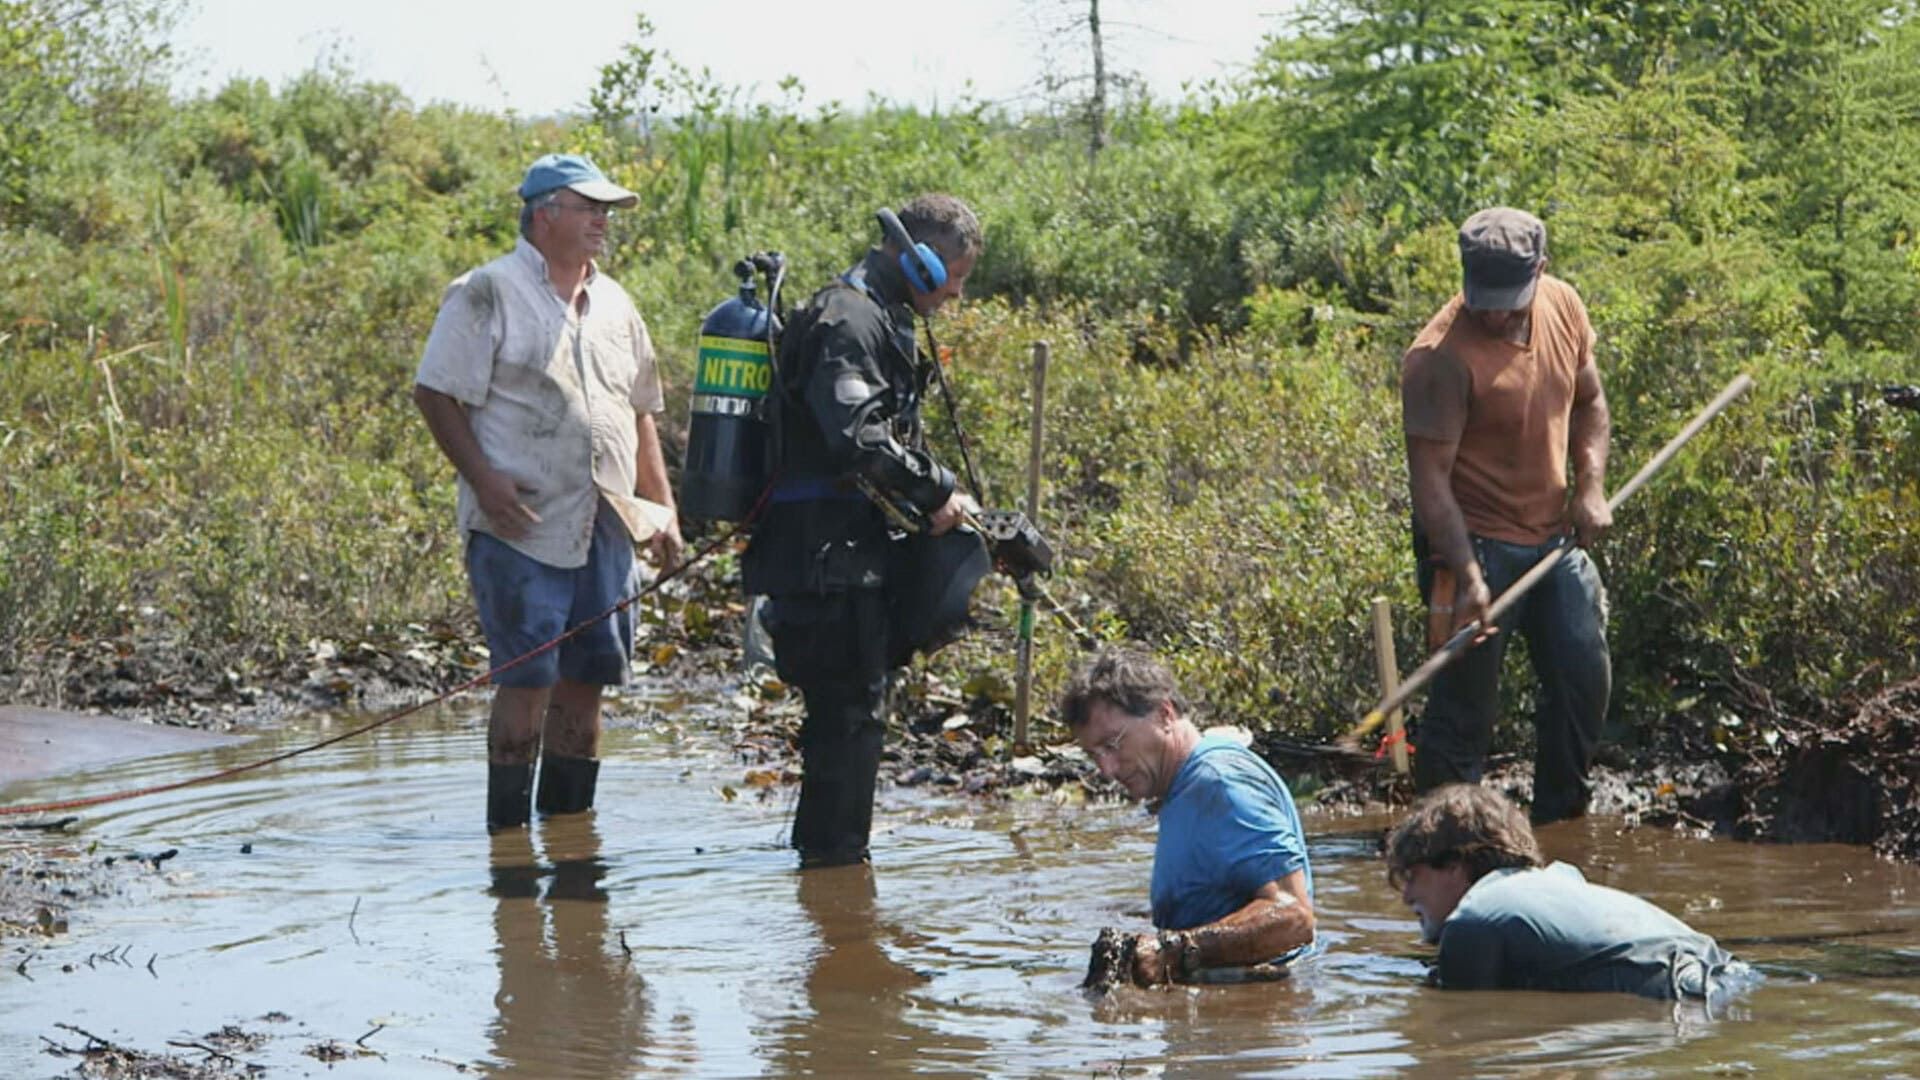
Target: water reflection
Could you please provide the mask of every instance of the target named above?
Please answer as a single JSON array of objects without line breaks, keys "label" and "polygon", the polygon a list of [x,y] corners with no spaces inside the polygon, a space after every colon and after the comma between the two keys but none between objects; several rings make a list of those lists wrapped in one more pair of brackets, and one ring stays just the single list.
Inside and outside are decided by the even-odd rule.
[{"label": "water reflection", "polygon": [[[912,788],[882,792],[881,818],[891,830],[879,866],[793,874],[780,799],[726,798],[741,777],[727,734],[659,736],[613,727],[601,809],[488,840],[466,812],[486,717],[478,712],[315,753],[263,772],[110,807],[84,824],[103,854],[180,848],[163,870],[126,878],[133,894],[88,900],[68,935],[15,948],[0,976],[0,1077],[51,1075],[44,1039],[74,1041],[62,1022],[149,1050],[231,1022],[273,1040],[242,1058],[274,1076],[316,1074],[310,1048],[324,1035],[346,1044],[380,1024],[366,1046],[383,1054],[329,1064],[329,1077],[500,1075],[527,1077],[951,1075],[1009,1077],[1179,1076],[1766,1075],[1920,1075],[1920,868],[1877,860],[1864,848],[1735,845],[1595,818],[1541,830],[1546,853],[1675,912],[1773,974],[1729,1018],[1705,1019],[1627,995],[1452,993],[1424,988],[1416,922],[1385,881],[1375,841],[1386,820],[1308,820],[1324,953],[1287,983],[1130,994],[1095,1004],[1076,990],[1099,926],[1144,926],[1154,829],[1135,808],[967,798]],[[23,802],[158,782],[191,766],[155,760],[11,791]],[[133,963],[89,963],[107,950],[127,951]],[[290,728],[288,746],[316,732]]]},{"label": "water reflection", "polygon": [[876,881],[871,866],[851,865],[810,870],[797,874],[797,898],[802,911],[815,927],[819,942],[804,980],[807,1004],[789,1017],[779,1035],[771,1072],[775,1075],[849,1076],[872,1073],[909,1060],[927,1036],[905,1020],[912,992],[926,984],[926,978],[891,958],[886,943],[898,940],[899,930],[878,918]]},{"label": "water reflection", "polygon": [[[607,874],[593,812],[547,820],[533,829],[506,830],[492,838],[489,894],[493,897],[499,980],[495,1019],[488,1032],[498,1066],[491,1075],[506,1077],[599,1078],[634,1075],[646,1046],[645,987],[622,943],[609,935],[608,894],[601,885]],[[535,832],[545,851],[535,854]]]}]

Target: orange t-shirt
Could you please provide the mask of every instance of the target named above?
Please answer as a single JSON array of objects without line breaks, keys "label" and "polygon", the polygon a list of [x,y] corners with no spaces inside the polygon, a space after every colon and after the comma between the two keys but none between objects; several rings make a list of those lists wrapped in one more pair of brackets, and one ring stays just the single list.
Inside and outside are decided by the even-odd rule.
[{"label": "orange t-shirt", "polygon": [[1404,356],[1401,382],[1404,431],[1410,436],[1459,442],[1450,485],[1471,534],[1523,544],[1540,544],[1564,529],[1569,431],[1577,373],[1593,361],[1594,334],[1584,304],[1570,285],[1543,273],[1536,290],[1525,343],[1488,334],[1466,315],[1463,297],[1458,294],[1428,322]]}]

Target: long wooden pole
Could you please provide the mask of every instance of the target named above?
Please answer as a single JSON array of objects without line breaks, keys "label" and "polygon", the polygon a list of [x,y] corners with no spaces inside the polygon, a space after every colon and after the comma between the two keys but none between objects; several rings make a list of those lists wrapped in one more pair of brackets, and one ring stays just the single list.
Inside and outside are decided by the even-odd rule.
[{"label": "long wooden pole", "polygon": [[[1383,723],[1388,713],[1398,709],[1443,668],[1466,651],[1481,635],[1482,623],[1477,620],[1461,628],[1377,704],[1349,734],[1348,739],[1359,740]],[[1642,468],[1608,500],[1609,510],[1615,510],[1663,468],[1701,429],[1754,384],[1750,376],[1743,374],[1736,377]],[[1550,552],[1491,604],[1486,623],[1497,626],[1502,615],[1555,566],[1568,549],[1565,545]]]},{"label": "long wooden pole", "polygon": [[[1041,470],[1044,444],[1044,407],[1046,378],[1051,346],[1044,340],[1034,342],[1029,453],[1027,479],[1026,518],[1038,529],[1040,519]],[[1033,630],[1035,609],[1033,600],[1023,595],[1019,611],[1014,735],[1013,740],[1015,752],[1024,752],[1028,745],[1031,701]]]}]

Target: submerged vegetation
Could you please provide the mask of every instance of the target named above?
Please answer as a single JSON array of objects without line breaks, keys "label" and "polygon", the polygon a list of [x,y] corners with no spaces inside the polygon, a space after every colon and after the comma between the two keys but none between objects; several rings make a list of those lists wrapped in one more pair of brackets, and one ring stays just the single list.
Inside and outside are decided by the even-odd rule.
[{"label": "submerged vegetation", "polygon": [[[1612,599],[1617,739],[1775,754],[1784,731],[1920,672],[1920,416],[1881,405],[1880,385],[1920,380],[1920,197],[1909,169],[1920,143],[1920,28],[1910,4],[1836,0],[1440,4],[1416,0],[1308,0],[1239,84],[1209,86],[1180,104],[1125,97],[1107,104],[1095,148],[1073,108],[1011,113],[967,101],[934,115],[872,101],[860,109],[757,105],[678,66],[641,20],[634,43],[583,90],[584,115],[546,120],[409,102],[396,89],[323,65],[277,88],[249,79],[185,98],[166,90],[167,0],[0,0],[0,679],[25,696],[58,695],[58,660],[140,637],[165,641],[234,685],[305,656],[315,641],[398,642],[410,628],[469,621],[446,465],[408,401],[413,367],[446,280],[512,244],[518,173],[540,152],[586,151],[643,199],[616,222],[605,267],[633,293],[664,356],[670,459],[681,447],[698,320],[732,288],[726,268],[747,250],[784,250],[796,296],[849,263],[870,239],[872,209],[926,189],[953,190],[979,209],[989,241],[965,305],[938,327],[991,503],[1022,499],[1031,343],[1052,343],[1044,520],[1064,561],[1052,588],[1102,636],[1140,639],[1167,653],[1215,717],[1316,741],[1340,731],[1375,695],[1367,601],[1395,600],[1404,667],[1417,639],[1396,377],[1401,350],[1456,284],[1455,223],[1483,204],[1525,205],[1548,221],[1555,270],[1587,297],[1614,417],[1613,484],[1625,479],[1737,372],[1759,385],[1625,509],[1599,557]],[[1010,678],[1005,633],[987,634],[936,659],[950,674]],[[1041,623],[1038,685],[1056,686],[1075,645]],[[668,602],[650,616],[731,633],[732,616]]]}]

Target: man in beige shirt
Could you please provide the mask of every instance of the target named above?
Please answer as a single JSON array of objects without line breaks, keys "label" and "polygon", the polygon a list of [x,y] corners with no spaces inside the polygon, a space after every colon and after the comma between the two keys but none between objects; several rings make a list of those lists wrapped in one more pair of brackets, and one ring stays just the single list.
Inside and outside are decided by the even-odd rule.
[{"label": "man in beige shirt", "polygon": [[[682,545],[655,421],[664,401],[648,331],[624,290],[594,266],[614,207],[631,207],[638,199],[581,156],[554,154],[533,162],[521,186],[521,238],[512,252],[456,279],[447,290],[418,368],[414,397],[434,438],[458,472],[457,523],[467,538],[466,567],[495,664],[524,656],[634,594],[633,544],[646,541],[663,567],[678,558]],[[634,613],[624,610],[497,674],[489,731],[488,830],[524,826],[530,818],[535,759],[541,760],[537,806],[543,813],[574,813],[591,807],[597,780],[601,687],[626,681],[633,643]]]},{"label": "man in beige shirt", "polygon": [[[1402,397],[1420,583],[1442,636],[1476,621],[1486,628],[1491,599],[1560,545],[1577,544],[1510,612],[1505,621],[1527,639],[1530,662],[1540,678],[1532,817],[1536,824],[1581,815],[1589,801],[1586,776],[1607,708],[1611,682],[1603,586],[1585,550],[1612,525],[1603,485],[1611,420],[1593,355],[1594,333],[1580,297],[1568,284],[1546,274],[1546,227],[1529,212],[1500,207],[1475,213],[1460,229],[1464,287],[1423,328],[1403,360]],[[1498,708],[1500,671],[1507,633],[1485,640],[1436,676],[1419,726],[1415,778],[1418,789],[1480,779]]]}]

